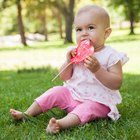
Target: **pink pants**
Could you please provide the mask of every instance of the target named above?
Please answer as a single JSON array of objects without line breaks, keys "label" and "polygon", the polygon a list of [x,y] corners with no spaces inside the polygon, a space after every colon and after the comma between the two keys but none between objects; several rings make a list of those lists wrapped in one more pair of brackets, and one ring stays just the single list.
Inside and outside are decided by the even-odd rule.
[{"label": "pink pants", "polygon": [[52,88],[47,91],[35,100],[41,108],[42,112],[46,112],[51,109],[55,107],[59,107],[60,109],[65,110],[69,113],[72,113],[78,116],[81,122],[81,124],[83,124],[92,120],[94,120],[98,118],[106,118],[110,110],[109,107],[106,106],[102,104],[92,101],[88,100],[84,102],[80,102],[76,100],[73,99],[69,90],[65,87],[61,86],[57,86],[57,87]]}]

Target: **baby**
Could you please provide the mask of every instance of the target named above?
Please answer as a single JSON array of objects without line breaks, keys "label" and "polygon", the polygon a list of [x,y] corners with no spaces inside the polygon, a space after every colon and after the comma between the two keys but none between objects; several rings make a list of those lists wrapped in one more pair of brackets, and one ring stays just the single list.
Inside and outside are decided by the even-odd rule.
[{"label": "baby", "polygon": [[[120,57],[120,53],[115,50],[109,46],[105,46],[105,41],[109,36],[111,32],[109,15],[104,9],[98,6],[92,5],[87,5],[80,9],[75,17],[74,22],[75,29],[76,33],[76,38],[77,44],[83,40],[90,40],[90,44],[93,46],[95,51],[94,54],[88,56],[83,62],[76,64],[71,64],[60,74],[60,78],[64,81],[64,86],[57,86],[50,89],[43,94],[35,100],[31,106],[23,113],[19,111],[14,109],[10,109],[10,113],[15,120],[19,120],[23,119],[25,114],[32,116],[36,116],[42,113],[46,112],[54,107],[58,107],[62,109],[67,111],[67,115],[63,118],[59,119],[51,118],[47,127],[46,131],[50,133],[58,133],[60,130],[76,126],[80,124],[84,124],[93,120],[101,118],[106,118],[110,117],[111,119],[116,120],[120,117],[117,107],[116,108],[117,104],[121,103],[121,96],[118,90],[121,87],[123,78],[122,73],[122,64],[125,56]],[[70,63],[72,56],[73,58],[76,54],[75,48],[70,51],[68,51],[67,55],[66,60],[62,66],[61,71],[65,67]]]}]

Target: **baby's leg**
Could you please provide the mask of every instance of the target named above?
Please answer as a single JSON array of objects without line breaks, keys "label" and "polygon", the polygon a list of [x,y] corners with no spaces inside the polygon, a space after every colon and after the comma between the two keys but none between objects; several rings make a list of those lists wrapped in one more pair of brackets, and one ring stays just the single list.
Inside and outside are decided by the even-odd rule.
[{"label": "baby's leg", "polygon": [[64,129],[76,126],[80,124],[80,120],[78,116],[74,114],[70,113],[67,115],[67,116],[61,119],[57,120],[54,118],[53,118],[50,120],[46,130],[48,133],[57,133],[62,129]]},{"label": "baby's leg", "polygon": [[110,109],[106,106],[96,102],[92,101],[89,101],[82,103],[77,106],[74,110],[65,117],[59,120],[57,120],[53,118],[50,121],[46,130],[48,132],[52,133],[56,133],[58,132],[62,129],[68,128],[76,126],[80,124],[84,124],[88,122],[97,118],[107,118],[107,114],[109,113]]},{"label": "baby's leg", "polygon": [[[31,116],[36,116],[43,112],[46,112],[54,107],[58,107],[62,109],[66,109],[68,105],[69,101],[70,94],[68,89],[64,87],[60,86],[56,87],[50,89],[43,94],[39,97],[36,99],[35,100],[35,101],[24,113]],[[15,120],[19,120],[23,119],[24,115],[23,113],[17,110],[11,109],[10,108],[10,112],[12,116]]]},{"label": "baby's leg", "polygon": [[84,124],[93,120],[101,118],[106,118],[109,116],[107,115],[110,111],[109,107],[106,106],[97,102],[92,101],[88,100],[80,104],[72,111],[70,112],[78,116],[80,120],[81,124]]},{"label": "baby's leg", "polygon": [[24,113],[27,114],[27,115],[32,116],[36,116],[40,114],[41,113],[42,113],[41,109],[37,103],[36,104],[36,100],[27,110],[23,113],[23,112],[13,109],[10,109],[10,113],[13,119],[16,120],[22,120],[24,117]]}]

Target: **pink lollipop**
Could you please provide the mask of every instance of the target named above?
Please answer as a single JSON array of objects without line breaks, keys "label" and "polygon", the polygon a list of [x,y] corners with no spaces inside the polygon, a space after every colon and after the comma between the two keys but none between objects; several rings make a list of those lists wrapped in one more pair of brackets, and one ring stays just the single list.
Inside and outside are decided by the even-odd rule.
[{"label": "pink lollipop", "polygon": [[93,46],[90,45],[90,40],[85,40],[81,41],[78,45],[76,49],[76,56],[72,58],[70,63],[59,72],[52,80],[53,81],[68,67],[71,63],[75,63],[76,64],[81,62],[85,60],[87,56],[94,53],[94,49]]},{"label": "pink lollipop", "polygon": [[85,40],[81,41],[78,45],[76,49],[76,56],[71,59],[71,62],[76,64],[81,62],[85,60],[87,56],[94,53],[94,49],[93,46],[90,45],[90,40]]}]

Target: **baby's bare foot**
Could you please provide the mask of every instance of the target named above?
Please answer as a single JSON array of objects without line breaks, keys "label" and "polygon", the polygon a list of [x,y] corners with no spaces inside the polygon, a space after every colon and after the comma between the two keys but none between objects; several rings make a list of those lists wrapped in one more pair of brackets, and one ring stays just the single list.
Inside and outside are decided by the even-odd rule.
[{"label": "baby's bare foot", "polygon": [[16,120],[22,120],[24,118],[23,113],[19,111],[14,109],[10,109],[10,113],[13,119]]},{"label": "baby's bare foot", "polygon": [[54,118],[50,119],[50,120],[46,130],[47,133],[57,133],[61,130],[60,129],[59,125],[56,119]]}]

